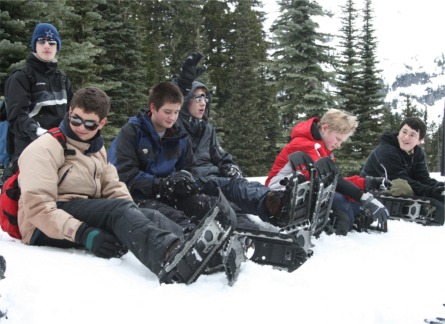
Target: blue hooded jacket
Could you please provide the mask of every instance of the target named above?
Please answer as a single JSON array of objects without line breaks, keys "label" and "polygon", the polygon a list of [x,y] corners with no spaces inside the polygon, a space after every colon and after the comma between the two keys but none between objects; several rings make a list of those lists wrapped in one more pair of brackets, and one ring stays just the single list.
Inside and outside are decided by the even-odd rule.
[{"label": "blue hooded jacket", "polygon": [[113,164],[117,169],[120,180],[126,184],[134,200],[138,202],[148,199],[154,199],[159,192],[159,178],[164,178],[177,171],[186,169],[190,171],[195,163],[194,156],[192,152],[187,133],[179,128],[175,124],[172,128],[168,129],[162,139],[158,135],[153,125],[149,116],[150,112],[146,110],[141,110],[136,117],[131,117],[127,123],[112,142],[108,152],[109,162]]}]

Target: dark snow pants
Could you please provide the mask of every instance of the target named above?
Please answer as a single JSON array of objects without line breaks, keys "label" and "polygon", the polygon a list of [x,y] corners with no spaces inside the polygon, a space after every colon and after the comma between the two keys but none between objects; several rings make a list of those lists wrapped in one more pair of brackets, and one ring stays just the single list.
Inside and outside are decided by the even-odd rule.
[{"label": "dark snow pants", "polygon": [[[182,228],[157,211],[149,209],[139,209],[137,205],[131,201],[123,199],[78,199],[70,201],[58,203],[58,207],[70,214],[75,218],[87,224],[92,227],[96,227],[115,235],[121,243],[125,246],[135,255],[138,260],[150,269],[156,276],[161,270],[165,251],[173,241],[177,240],[182,233]],[[65,240],[58,240],[49,238],[40,231],[36,230],[30,242],[31,245],[44,245],[67,248],[72,247],[79,247],[78,244]]]},{"label": "dark snow pants", "polygon": [[139,208],[145,208],[154,209],[158,211],[174,222],[179,225],[183,228],[190,228],[190,216],[183,212],[181,208],[176,208],[171,206],[169,202],[163,202],[159,200],[155,199],[148,199],[139,203]]},{"label": "dark snow pants", "polygon": [[208,195],[215,196],[217,192],[217,188],[219,187],[228,201],[235,204],[245,213],[259,216],[263,221],[268,222],[271,215],[269,213],[266,209],[264,203],[266,195],[271,189],[256,181],[251,182],[244,178],[210,177],[203,186],[203,193]]}]

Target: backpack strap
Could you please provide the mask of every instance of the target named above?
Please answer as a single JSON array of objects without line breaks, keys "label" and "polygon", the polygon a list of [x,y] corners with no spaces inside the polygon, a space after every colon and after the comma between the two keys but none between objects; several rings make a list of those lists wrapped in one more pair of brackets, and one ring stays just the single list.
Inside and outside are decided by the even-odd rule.
[{"label": "backpack strap", "polygon": [[75,155],[75,150],[71,150],[67,148],[66,142],[66,138],[65,134],[61,131],[59,127],[55,127],[48,130],[48,132],[56,139],[57,139],[59,143],[60,143],[64,150],[64,155]]},{"label": "backpack strap", "polygon": [[23,66],[25,67],[18,69],[20,70],[24,72],[24,73],[27,77],[29,81],[30,86],[30,90],[36,83],[36,80],[32,72],[28,67],[28,65]]}]

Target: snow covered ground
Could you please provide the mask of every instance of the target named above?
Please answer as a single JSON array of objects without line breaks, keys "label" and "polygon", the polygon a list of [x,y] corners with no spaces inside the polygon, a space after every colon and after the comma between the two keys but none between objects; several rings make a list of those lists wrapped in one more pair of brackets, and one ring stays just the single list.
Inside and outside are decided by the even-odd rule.
[{"label": "snow covered ground", "polygon": [[[8,319],[0,319],[1,324],[80,323],[148,323],[153,322],[178,323],[282,323],[287,322],[310,323],[388,323],[413,324],[422,323],[424,318],[445,317],[445,227],[427,227],[400,221],[389,221],[389,233],[351,233],[346,237],[321,235],[314,243],[314,255],[301,267],[292,273],[275,270],[268,266],[261,266],[249,261],[243,264],[239,278],[233,287],[229,287],[223,273],[201,276],[194,284],[187,286],[182,284],[160,285],[156,276],[147,269],[130,253],[119,259],[103,260],[83,251],[26,246],[0,231],[0,252],[7,260],[6,279],[0,281],[0,311],[7,311]],[[437,179],[445,180],[437,174],[433,174]]]}]

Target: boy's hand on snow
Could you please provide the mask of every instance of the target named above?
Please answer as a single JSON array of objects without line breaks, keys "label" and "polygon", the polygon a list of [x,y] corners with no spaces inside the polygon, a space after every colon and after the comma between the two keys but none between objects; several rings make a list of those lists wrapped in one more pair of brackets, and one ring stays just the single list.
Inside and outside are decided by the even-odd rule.
[{"label": "boy's hand on snow", "polygon": [[90,251],[97,256],[103,258],[107,258],[120,257],[128,251],[115,236],[100,229],[88,226],[85,222],[78,229],[75,237],[75,241],[82,244]]}]

